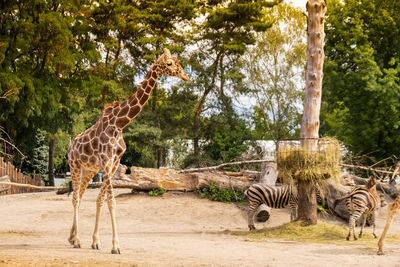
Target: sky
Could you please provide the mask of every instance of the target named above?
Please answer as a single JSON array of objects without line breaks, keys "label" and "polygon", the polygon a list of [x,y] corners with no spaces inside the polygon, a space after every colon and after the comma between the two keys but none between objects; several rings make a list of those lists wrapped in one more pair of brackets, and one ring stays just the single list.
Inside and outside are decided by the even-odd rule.
[{"label": "sky", "polygon": [[285,0],[285,2],[289,2],[294,3],[292,4],[296,7],[302,8],[301,9],[305,10],[305,5],[306,7],[307,0]]}]

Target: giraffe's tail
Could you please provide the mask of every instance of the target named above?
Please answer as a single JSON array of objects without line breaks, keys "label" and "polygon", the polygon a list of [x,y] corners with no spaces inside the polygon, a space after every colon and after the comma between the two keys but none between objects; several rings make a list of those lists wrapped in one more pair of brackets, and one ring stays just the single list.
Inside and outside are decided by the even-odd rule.
[{"label": "giraffe's tail", "polygon": [[72,193],[70,192],[74,192],[73,191],[72,181],[69,181],[68,186],[69,184],[68,196]]}]

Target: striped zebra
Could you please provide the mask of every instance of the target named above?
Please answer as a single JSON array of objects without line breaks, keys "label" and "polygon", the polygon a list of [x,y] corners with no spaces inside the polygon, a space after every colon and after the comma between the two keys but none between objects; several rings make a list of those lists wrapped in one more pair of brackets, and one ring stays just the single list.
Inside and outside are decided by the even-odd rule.
[{"label": "striped zebra", "polygon": [[375,221],[377,210],[381,205],[381,200],[376,190],[376,185],[378,182],[374,177],[370,177],[367,183],[367,187],[356,187],[352,189],[350,193],[340,198],[335,200],[333,207],[334,210],[336,206],[341,200],[346,200],[346,206],[348,210],[350,215],[349,222],[349,232],[347,238],[345,239],[350,240],[351,233],[353,233],[354,240],[358,240],[355,233],[355,223],[363,214],[363,220],[360,232],[358,237],[362,237],[362,232],[365,225],[368,213],[372,215],[373,235],[376,239],[375,228]]},{"label": "striped zebra", "polygon": [[[284,208],[289,205],[291,212],[291,221],[297,219],[298,199],[297,190],[295,186],[291,185],[285,185],[281,187],[275,187],[262,184],[252,184],[245,192],[249,202],[248,211],[248,225],[250,230],[254,230],[254,213],[262,203],[272,208]],[[316,185],[316,198],[318,204],[323,204],[324,196],[323,192],[319,185]]]},{"label": "striped zebra", "polygon": [[289,205],[291,212],[291,220],[297,219],[297,201],[298,203],[297,191],[295,187],[291,185],[287,185],[280,187],[274,187],[266,185],[260,184],[254,184],[247,189],[245,193],[248,198],[249,203],[248,210],[248,226],[250,230],[254,230],[254,214],[258,207],[263,203],[272,208],[284,208]]}]

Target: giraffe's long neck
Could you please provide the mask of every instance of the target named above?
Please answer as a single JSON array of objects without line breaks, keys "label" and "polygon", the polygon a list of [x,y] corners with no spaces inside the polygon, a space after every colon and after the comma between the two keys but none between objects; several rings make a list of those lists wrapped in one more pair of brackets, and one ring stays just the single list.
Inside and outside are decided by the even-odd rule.
[{"label": "giraffe's long neck", "polygon": [[156,64],[154,63],[146,75],[144,81],[141,82],[138,88],[135,92],[131,94],[129,98],[119,104],[117,108],[119,107],[120,109],[117,114],[116,126],[121,129],[125,127],[139,114],[144,107],[150,96],[153,90],[160,75]]}]

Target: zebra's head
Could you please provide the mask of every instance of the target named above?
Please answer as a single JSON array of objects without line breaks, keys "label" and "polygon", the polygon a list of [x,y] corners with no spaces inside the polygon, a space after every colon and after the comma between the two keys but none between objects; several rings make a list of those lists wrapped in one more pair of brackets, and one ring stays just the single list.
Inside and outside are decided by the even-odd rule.
[{"label": "zebra's head", "polygon": [[377,185],[378,184],[378,180],[376,180],[372,175],[367,182],[367,187],[368,189],[373,187]]},{"label": "zebra's head", "polygon": [[291,197],[296,201],[298,200],[298,194],[296,185],[289,185],[289,190],[288,190]]}]

